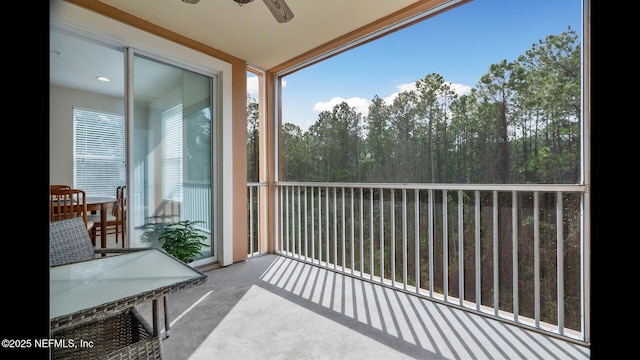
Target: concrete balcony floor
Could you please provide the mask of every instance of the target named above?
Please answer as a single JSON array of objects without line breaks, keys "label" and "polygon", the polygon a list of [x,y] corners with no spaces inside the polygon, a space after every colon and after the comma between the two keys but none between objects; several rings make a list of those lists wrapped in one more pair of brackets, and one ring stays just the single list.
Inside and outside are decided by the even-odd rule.
[{"label": "concrete balcony floor", "polygon": [[386,359],[590,359],[590,349],[586,347],[430,301],[402,292],[389,289],[278,255],[264,255],[228,266],[204,271],[208,276],[207,284],[169,295],[170,335],[162,343],[165,359]]}]

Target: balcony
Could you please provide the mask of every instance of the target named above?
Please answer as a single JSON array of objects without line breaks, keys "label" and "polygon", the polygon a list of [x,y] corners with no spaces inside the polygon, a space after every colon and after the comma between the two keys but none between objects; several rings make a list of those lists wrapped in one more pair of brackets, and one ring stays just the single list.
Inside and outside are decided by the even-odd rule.
[{"label": "balcony", "polygon": [[[172,296],[169,310],[174,320],[172,335],[163,344],[167,357],[218,358],[519,358],[590,358],[590,281],[589,242],[584,219],[589,217],[582,185],[486,185],[304,183],[280,182],[275,186],[276,222],[268,225],[264,214],[266,184],[249,184],[249,253],[246,261],[210,271],[208,285]],[[270,255],[264,233],[271,225],[277,235]]]},{"label": "balcony", "polygon": [[171,336],[163,341],[163,350],[167,359],[279,359],[286,358],[309,359],[391,359],[410,358],[433,359],[590,359],[590,348],[580,344],[509,324],[386,287],[281,255],[269,254],[207,272],[209,279],[203,286],[172,295],[168,301],[172,321]]}]

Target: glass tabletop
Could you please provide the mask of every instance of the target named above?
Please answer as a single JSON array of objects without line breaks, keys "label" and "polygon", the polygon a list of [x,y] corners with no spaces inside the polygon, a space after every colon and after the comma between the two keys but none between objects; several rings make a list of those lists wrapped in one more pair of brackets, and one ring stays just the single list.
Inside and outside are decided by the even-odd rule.
[{"label": "glass tabletop", "polygon": [[172,291],[179,285],[183,288],[191,283],[195,284],[207,276],[157,249],[149,249],[77,263],[58,266],[50,268],[50,319],[72,314],[76,312],[103,306],[110,303],[150,292],[157,293],[166,290]]}]

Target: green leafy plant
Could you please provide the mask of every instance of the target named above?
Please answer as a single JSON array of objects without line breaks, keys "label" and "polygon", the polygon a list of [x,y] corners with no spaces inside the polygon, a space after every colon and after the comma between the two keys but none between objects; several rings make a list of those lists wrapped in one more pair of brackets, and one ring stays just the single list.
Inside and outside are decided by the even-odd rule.
[{"label": "green leafy plant", "polygon": [[168,224],[163,232],[159,235],[158,239],[161,243],[161,247],[170,254],[182,261],[186,263],[190,263],[199,255],[200,251],[203,247],[209,247],[209,245],[203,242],[207,237],[198,232],[192,225],[198,223],[203,223],[203,221],[197,221],[183,220],[176,223]]}]

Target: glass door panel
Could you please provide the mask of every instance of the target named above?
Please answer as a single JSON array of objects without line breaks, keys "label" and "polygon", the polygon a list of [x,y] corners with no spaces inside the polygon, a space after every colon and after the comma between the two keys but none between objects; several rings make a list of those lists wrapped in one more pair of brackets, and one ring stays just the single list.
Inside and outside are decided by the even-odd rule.
[{"label": "glass door panel", "polygon": [[133,61],[133,144],[134,160],[132,193],[130,197],[134,202],[133,222],[135,227],[134,246],[160,246],[158,237],[167,226],[184,220],[195,221],[194,227],[207,238],[208,247],[204,247],[195,265],[217,261],[217,253],[214,228],[213,175],[213,131],[215,123],[213,105],[216,77],[204,75],[140,55],[135,53]]}]

